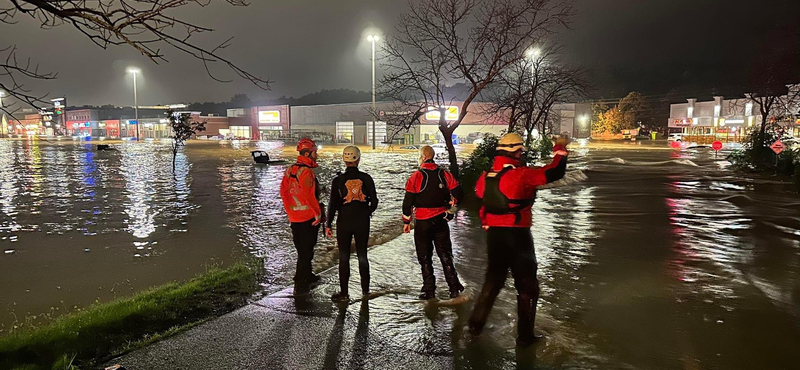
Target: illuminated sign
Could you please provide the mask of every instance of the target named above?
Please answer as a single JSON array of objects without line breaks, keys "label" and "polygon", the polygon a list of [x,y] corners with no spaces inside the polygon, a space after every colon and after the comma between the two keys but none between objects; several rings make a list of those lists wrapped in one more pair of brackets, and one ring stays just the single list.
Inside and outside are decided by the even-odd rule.
[{"label": "illuminated sign", "polygon": [[724,121],[726,122],[724,123],[729,124],[742,124],[745,122],[744,119],[728,119]]},{"label": "illuminated sign", "polygon": [[[459,106],[449,106],[444,108],[446,108],[445,121],[454,121],[458,119],[459,115]],[[429,121],[440,121],[440,113],[438,109],[431,106],[425,116],[425,119]]]},{"label": "illuminated sign", "polygon": [[800,119],[797,119],[795,122],[796,125],[800,125]]},{"label": "illuminated sign", "polygon": [[679,126],[688,126],[693,124],[693,119],[691,118],[687,118],[685,119],[676,119],[673,121],[674,125]]},{"label": "illuminated sign", "polygon": [[259,111],[258,114],[259,119],[259,123],[280,123],[280,111]]}]

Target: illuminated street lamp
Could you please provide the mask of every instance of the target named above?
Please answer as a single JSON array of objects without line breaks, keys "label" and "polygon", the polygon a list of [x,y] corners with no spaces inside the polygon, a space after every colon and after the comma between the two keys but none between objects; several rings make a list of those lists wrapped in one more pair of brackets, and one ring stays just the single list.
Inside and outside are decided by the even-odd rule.
[{"label": "illuminated street lamp", "polygon": [[[579,116],[580,123],[581,121],[581,126],[584,127],[586,126],[589,119],[588,115],[584,115],[586,114]],[[578,132],[580,132],[576,130],[576,134]]]},{"label": "illuminated street lamp", "polygon": [[141,72],[141,70],[137,68],[133,67],[129,67],[127,72],[133,74],[134,90],[134,107],[135,111],[136,133],[136,138],[138,142],[140,138],[139,133],[138,110],[138,105],[137,84],[136,82],[137,78],[137,74]]},{"label": "illuminated street lamp", "polygon": [[377,35],[368,35],[368,41],[370,41],[372,46],[372,59],[371,57],[372,65],[372,108],[374,116],[372,122],[372,149],[375,150],[376,148],[376,122],[377,118],[376,103],[376,94],[375,71],[375,45],[379,38]]}]

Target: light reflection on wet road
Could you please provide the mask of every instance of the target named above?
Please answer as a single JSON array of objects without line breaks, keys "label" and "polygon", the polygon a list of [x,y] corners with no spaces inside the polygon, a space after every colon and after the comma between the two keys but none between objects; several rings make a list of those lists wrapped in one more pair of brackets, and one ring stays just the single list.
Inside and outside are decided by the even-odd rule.
[{"label": "light reflection on wet road", "polygon": [[[534,234],[543,293],[537,325],[550,339],[536,349],[538,363],[558,367],[668,369],[791,367],[799,361],[800,329],[800,197],[772,177],[747,177],[730,172],[724,161],[715,161],[709,151],[623,151],[579,149],[574,153],[567,182],[540,191],[534,212]],[[230,147],[212,143],[192,145],[178,159],[178,172],[173,176],[167,150],[154,144],[120,145],[117,152],[95,152],[83,145],[0,141],[0,275],[0,305],[6,330],[14,318],[58,308],[58,312],[170,280],[190,277],[209,263],[226,263],[247,252],[266,258],[265,290],[272,293],[290,282],[295,255],[277,189],[285,166],[252,166],[248,146]],[[370,251],[375,291],[387,294],[370,301],[368,326],[370,333],[419,353],[453,355],[458,368],[507,367],[514,364],[513,340],[516,303],[511,280],[499,298],[479,349],[461,343],[460,336],[471,306],[427,308],[415,300],[420,281],[411,235],[399,236],[403,181],[414,168],[414,153],[365,154],[361,167],[375,178],[381,204],[373,220],[372,245],[386,243]],[[453,225],[454,255],[461,276],[472,296],[479,287],[484,269],[485,237],[472,213],[462,209]],[[314,264],[318,271],[334,265],[333,241],[321,238]],[[323,152],[320,178],[325,185],[343,165],[336,155]],[[257,143],[259,147],[277,154],[280,143]]]}]

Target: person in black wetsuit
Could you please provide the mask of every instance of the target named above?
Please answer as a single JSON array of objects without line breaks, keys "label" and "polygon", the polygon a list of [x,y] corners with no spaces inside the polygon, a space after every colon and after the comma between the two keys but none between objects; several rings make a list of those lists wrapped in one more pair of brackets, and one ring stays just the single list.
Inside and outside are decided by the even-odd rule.
[{"label": "person in black wetsuit", "polygon": [[343,159],[347,167],[345,172],[334,178],[332,182],[329,207],[328,211],[329,217],[326,224],[325,233],[328,238],[333,237],[332,222],[338,211],[336,226],[336,234],[339,251],[339,265],[340,291],[330,298],[335,301],[346,301],[350,299],[348,289],[350,273],[349,259],[352,239],[355,238],[356,250],[358,256],[362,293],[366,297],[369,293],[369,287],[370,277],[367,250],[370,227],[370,217],[377,208],[378,200],[373,179],[367,174],[358,170],[358,166],[360,162],[360,150],[354,146],[347,146],[343,152]]}]

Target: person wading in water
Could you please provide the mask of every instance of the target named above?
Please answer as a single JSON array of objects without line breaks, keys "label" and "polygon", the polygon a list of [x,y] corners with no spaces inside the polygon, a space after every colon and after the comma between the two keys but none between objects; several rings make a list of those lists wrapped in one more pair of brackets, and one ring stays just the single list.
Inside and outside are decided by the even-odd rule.
[{"label": "person wading in water", "polygon": [[351,242],[355,239],[356,251],[358,258],[359,272],[361,279],[362,296],[366,299],[369,295],[370,272],[367,254],[367,249],[370,230],[370,217],[379,204],[373,179],[367,174],[358,170],[361,154],[357,146],[348,146],[343,151],[343,159],[347,167],[344,173],[339,175],[332,180],[329,208],[325,233],[328,238],[333,236],[332,226],[333,218],[339,213],[336,224],[336,234],[339,251],[339,268],[340,292],[334,294],[331,299],[338,302],[349,300],[348,288],[350,273],[350,267],[349,262]]},{"label": "person wading in water", "polygon": [[324,205],[320,203],[320,186],[312,168],[317,168],[317,147],[314,141],[310,139],[302,139],[297,146],[299,154],[296,163],[290,166],[285,172],[280,187],[280,194],[290,222],[294,245],[297,251],[297,265],[294,279],[296,290],[307,290],[311,284],[319,281],[320,277],[313,273],[311,263],[313,259],[314,251],[317,242],[320,225],[325,221]]},{"label": "person wading in water", "polygon": [[449,288],[451,298],[457,298],[464,289],[459,280],[454,264],[452,254],[452,246],[448,222],[453,218],[453,214],[447,211],[463,198],[463,191],[454,177],[450,172],[440,168],[434,163],[435,151],[431,146],[423,146],[420,150],[420,168],[411,175],[406,184],[406,191],[402,206],[403,232],[408,234],[411,230],[412,215],[415,220],[414,238],[418,260],[421,266],[423,282],[420,299],[428,300],[436,297],[436,290],[432,259],[434,247],[442,264],[444,275]]},{"label": "person wading in water", "polygon": [[520,166],[520,160],[523,149],[523,141],[521,135],[510,133],[503,136],[497,146],[497,153],[490,172],[484,172],[478,180],[475,190],[482,203],[479,213],[483,227],[487,232],[488,265],[484,285],[476,301],[469,323],[469,332],[477,337],[481,332],[496,298],[506,281],[508,270],[511,270],[517,292],[518,316],[517,346],[527,347],[542,336],[534,334],[534,323],[540,290],[537,276],[537,265],[531,232],[532,218],[531,208],[535,200],[537,187],[560,179],[565,175],[568,153],[566,147],[569,141],[563,138],[558,140],[553,150],[554,158],[549,165],[539,168]]}]

